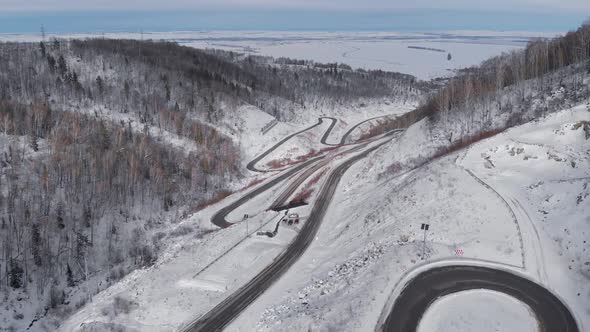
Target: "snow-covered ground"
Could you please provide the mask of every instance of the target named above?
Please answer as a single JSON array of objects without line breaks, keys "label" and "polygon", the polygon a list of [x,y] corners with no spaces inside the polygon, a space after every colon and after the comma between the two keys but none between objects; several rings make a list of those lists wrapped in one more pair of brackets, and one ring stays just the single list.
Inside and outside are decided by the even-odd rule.
[{"label": "snow-covered ground", "polygon": [[535,316],[527,305],[513,298],[502,293],[486,290],[472,290],[452,294],[441,298],[434,302],[425,313],[419,326],[418,332],[468,332],[472,331],[485,332],[513,331],[526,332],[538,332],[538,326]]},{"label": "snow-covered ground", "polygon": [[534,278],[566,300],[577,318],[588,328],[590,323],[590,247],[588,243],[590,220],[590,140],[585,139],[581,121],[590,121],[590,114],[583,105],[553,114],[544,119],[521,126],[496,137],[482,142],[471,148],[460,163],[465,167],[472,169],[476,175],[496,190],[506,201],[517,217],[524,236],[525,248],[529,248],[527,254],[527,270]]},{"label": "snow-covered ground", "polygon": [[[356,164],[344,176],[316,238],[308,250],[292,268],[228,327],[229,331],[353,330],[358,331],[373,330],[392,293],[408,273],[429,262],[462,261],[490,263],[517,271],[545,285],[565,301],[584,328],[590,325],[590,258],[586,241],[590,212],[590,145],[578,123],[590,119],[590,113],[583,107],[577,107],[513,129],[405,174],[388,173],[388,166],[399,157],[402,161],[411,154],[395,141]],[[196,214],[177,226],[193,228],[188,234],[177,237],[154,267],[134,272],[112,287],[102,292],[62,325],[62,331],[76,330],[84,323],[88,331],[113,326],[121,326],[138,330],[170,330],[206,311],[248,280],[277,255],[296,234],[298,227],[281,227],[278,237],[271,239],[251,235],[244,240],[246,225],[242,223],[221,231],[209,223],[210,215],[243,193],[236,193],[225,200]],[[278,216],[265,210],[268,203],[278,195],[283,183],[228,216],[229,221],[238,222],[245,213],[249,213],[248,233],[253,234],[257,229],[272,230]],[[529,326],[521,306],[509,311],[496,296],[498,310],[507,310],[509,329]],[[424,124],[419,122],[399,138],[398,142],[425,137]],[[422,261],[422,223],[430,224],[425,250],[426,255]],[[113,311],[122,298],[131,301],[128,310]],[[484,318],[480,330],[492,329],[498,321]],[[433,319],[431,324],[455,324],[462,319],[458,316],[445,321]],[[481,317],[480,305],[470,305],[470,317]],[[482,302],[480,294],[466,302]],[[449,306],[437,305],[433,310],[443,310]]]},{"label": "snow-covered ground", "polygon": [[[425,33],[409,32],[295,32],[273,31],[208,31],[206,32],[179,32],[123,33],[48,35],[47,38],[83,38],[94,37],[169,40],[197,48],[211,48],[235,51],[244,53],[312,60],[317,62],[330,63],[336,62],[350,64],[353,68],[376,69],[407,73],[422,79],[428,79],[451,74],[453,70],[476,65],[489,57],[523,47],[529,39],[539,37],[554,37],[557,33],[473,31],[446,31]],[[40,41],[41,35],[8,34],[0,34],[0,41]],[[446,59],[450,52],[451,60]]]},{"label": "snow-covered ground", "polygon": [[[487,265],[491,262],[505,269],[518,271],[548,287],[565,301],[581,324],[581,330],[590,323],[590,258],[586,241],[590,212],[588,201],[590,183],[590,140],[585,140],[583,130],[574,124],[590,119],[590,114],[581,106],[511,130],[402,176],[383,174],[383,162],[408,153],[385,148],[354,167],[346,174],[315,242],[288,274],[277,283],[231,325],[229,331],[351,330],[365,331],[374,329],[383,307],[403,276],[424,263],[420,260],[422,235],[420,223],[429,223],[431,227],[427,237],[427,262],[466,261]],[[482,329],[491,328],[495,322],[490,320],[486,324]],[[457,257],[456,249],[462,249],[462,256]],[[526,141],[525,152],[518,150]],[[488,169],[490,161],[496,166]]]}]

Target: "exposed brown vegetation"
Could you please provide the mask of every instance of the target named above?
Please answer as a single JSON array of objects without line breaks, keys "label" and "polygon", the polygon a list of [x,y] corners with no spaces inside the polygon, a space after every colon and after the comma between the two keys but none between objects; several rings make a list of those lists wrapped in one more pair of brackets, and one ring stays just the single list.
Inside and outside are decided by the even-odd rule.
[{"label": "exposed brown vegetation", "polygon": [[261,183],[266,179],[264,178],[258,178],[251,181],[245,186],[241,189],[239,190],[242,191],[246,190]]},{"label": "exposed brown vegetation", "polygon": [[312,149],[304,155],[296,156],[295,160],[288,158],[277,160],[271,160],[266,164],[272,169],[277,169],[303,162],[308,160],[339,148],[337,145],[333,147],[328,147],[318,150]]},{"label": "exposed brown vegetation", "polygon": [[317,184],[322,177],[326,173],[328,169],[326,168],[325,168],[308,181],[302,189],[298,194],[294,196],[290,203],[306,201],[310,198],[314,190],[313,186]]},{"label": "exposed brown vegetation", "polygon": [[494,136],[506,130],[506,128],[501,129],[497,129],[491,130],[485,132],[479,133],[475,135],[463,138],[455,142],[448,146],[439,148],[436,153],[435,152],[429,160],[434,160],[465,148],[477,142]]},{"label": "exposed brown vegetation", "polygon": [[371,138],[385,133],[395,129],[407,128],[407,127],[423,118],[426,115],[421,107],[417,109],[409,112],[395,118],[391,118],[381,119],[376,122],[378,123],[374,125],[361,135],[360,140]]}]

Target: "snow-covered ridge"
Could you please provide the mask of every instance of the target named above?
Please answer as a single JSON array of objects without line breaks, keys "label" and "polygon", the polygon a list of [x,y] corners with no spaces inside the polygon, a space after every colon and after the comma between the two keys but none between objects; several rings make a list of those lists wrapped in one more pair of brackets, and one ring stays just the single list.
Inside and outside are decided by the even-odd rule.
[{"label": "snow-covered ridge", "polygon": [[[524,46],[529,39],[543,37],[548,39],[561,33],[556,32],[488,31],[441,31],[424,33],[420,32],[300,32],[278,31],[177,31],[179,32],[105,33],[49,34],[47,38],[53,37],[70,39],[89,38],[116,38],[166,40],[197,48],[213,48],[253,54],[304,59],[325,63],[339,62],[348,64],[355,68],[387,70],[411,74],[423,79],[450,75],[454,70],[475,65],[488,58]],[[41,35],[13,34],[0,34],[0,41],[20,41],[37,42],[41,40]],[[407,46],[413,46],[444,49],[446,53],[438,54],[418,49],[412,49]],[[452,54],[452,59],[447,61],[447,53]]]}]

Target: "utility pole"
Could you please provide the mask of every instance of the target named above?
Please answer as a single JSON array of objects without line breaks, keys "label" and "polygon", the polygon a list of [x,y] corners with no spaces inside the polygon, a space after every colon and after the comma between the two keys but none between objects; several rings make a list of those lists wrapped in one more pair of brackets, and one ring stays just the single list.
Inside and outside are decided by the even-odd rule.
[{"label": "utility pole", "polygon": [[421,224],[421,229],[424,230],[423,247],[421,259],[424,260],[425,258],[426,242],[426,238],[427,232],[429,228],[429,224]]}]

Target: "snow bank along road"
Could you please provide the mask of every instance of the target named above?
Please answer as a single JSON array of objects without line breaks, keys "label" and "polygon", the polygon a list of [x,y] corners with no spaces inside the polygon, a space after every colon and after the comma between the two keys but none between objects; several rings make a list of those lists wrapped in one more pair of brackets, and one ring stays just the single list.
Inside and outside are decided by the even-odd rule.
[{"label": "snow bank along road", "polygon": [[438,267],[423,272],[412,279],[397,298],[390,313],[381,329],[382,331],[413,332],[417,330],[421,318],[428,308],[437,298],[461,291],[477,289],[488,289],[504,293],[521,301],[530,307],[535,314],[541,331],[577,332],[579,331],[574,318],[570,311],[558,298],[545,288],[532,281],[508,272],[484,267],[456,265],[457,266]]},{"label": "snow bank along road", "polygon": [[[185,325],[181,331],[220,331],[236,317],[250,304],[276,281],[307,249],[316,235],[320,225],[341,178],[348,168],[355,163],[391,140],[399,130],[393,130],[381,138],[383,141],[353,156],[334,169],[329,176],[318,195],[308,218],[298,235],[290,245],[269,265],[251,280],[207,313]],[[212,218],[212,222],[221,227],[227,227],[232,225],[224,219],[227,214],[253,197],[263,192],[289,176],[324,158],[321,156],[307,161],[285,172],[216,213]],[[247,165],[249,169],[257,171],[255,164],[290,138],[322,123],[321,117],[317,124],[287,137]],[[332,131],[333,125],[328,128],[328,132]],[[323,142],[327,138],[326,134],[322,138]]]}]

